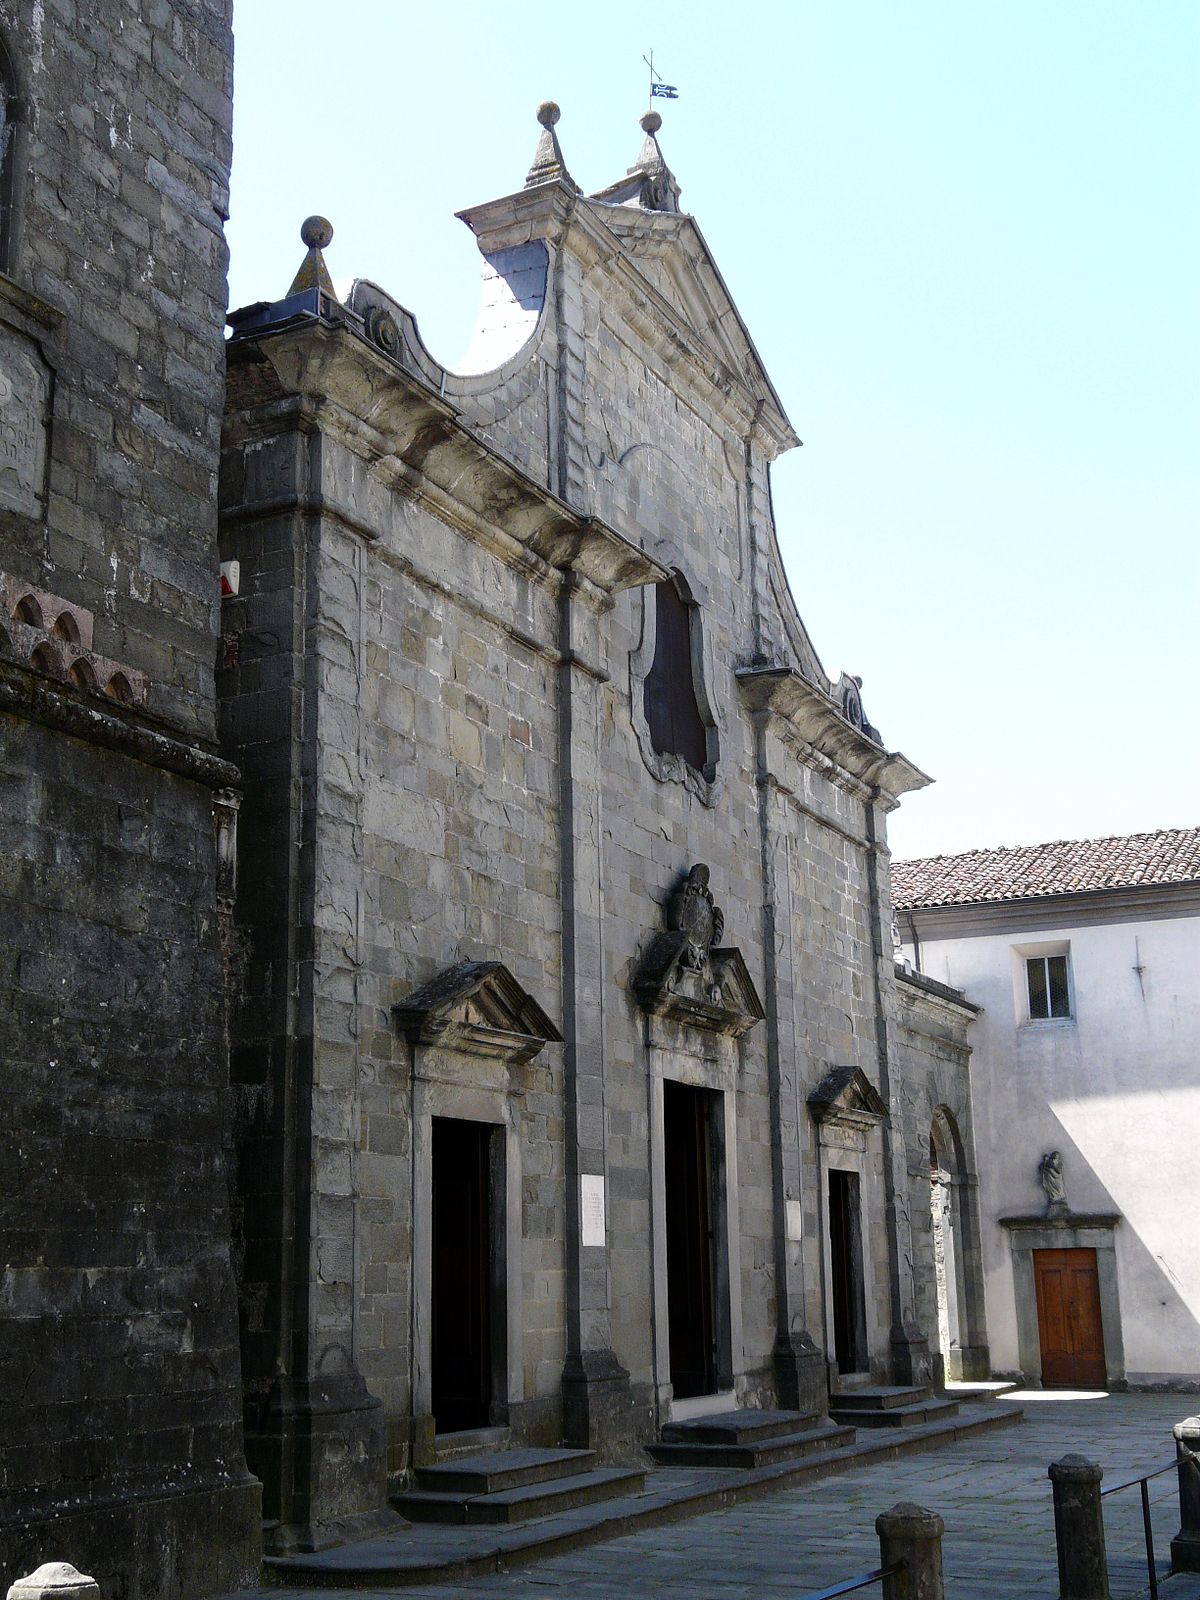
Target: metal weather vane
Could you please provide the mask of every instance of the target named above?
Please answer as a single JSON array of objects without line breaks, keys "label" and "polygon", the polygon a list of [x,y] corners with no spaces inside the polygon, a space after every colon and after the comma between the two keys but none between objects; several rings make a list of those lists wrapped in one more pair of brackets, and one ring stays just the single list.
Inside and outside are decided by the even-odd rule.
[{"label": "metal weather vane", "polygon": [[644,55],[643,59],[650,71],[650,101],[655,98],[678,99],[679,91],[677,87],[665,83],[655,68],[653,62],[653,50],[648,56]]}]

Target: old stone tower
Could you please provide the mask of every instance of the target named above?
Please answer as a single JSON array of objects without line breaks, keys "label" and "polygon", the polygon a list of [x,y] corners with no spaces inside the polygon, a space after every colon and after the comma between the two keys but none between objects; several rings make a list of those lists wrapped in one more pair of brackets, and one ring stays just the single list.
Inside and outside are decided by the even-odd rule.
[{"label": "old stone tower", "polygon": [[215,485],[222,386],[232,46],[228,0],[76,5],[0,0],[0,1076],[0,1591],[45,1560],[68,1558],[127,1600],[230,1589],[257,1573],[260,1490],[245,1468],[225,1166],[227,1083],[217,826],[231,817],[233,770],[216,755],[214,671],[217,613]]},{"label": "old stone tower", "polygon": [[[923,1378],[940,1365],[929,1164],[935,1111],[970,1165],[964,1009],[949,991],[896,979],[891,934],[885,816],[924,776],[870,727],[854,679],[826,676],[792,601],[776,544],[767,471],[797,438],[660,149],[655,116],[624,179],[588,198],[567,172],[548,103],[532,169],[517,192],[462,214],[484,257],[483,305],[467,376],[435,363],[405,308],[364,280],[339,300],[324,262],[328,223],[305,223],[308,254],[287,296],[234,314],[221,481],[221,556],[240,563],[241,593],[225,602],[219,694],[222,753],[244,776],[237,922],[247,961],[233,1026],[247,1451],[280,1549],[313,1546],[380,1521],[388,1493],[450,1433],[500,1443],[583,1443],[619,1461],[690,1407],[775,1404],[823,1413],[832,1382]],[[977,1279],[965,1274],[948,1361],[969,1376],[987,1369]]]}]

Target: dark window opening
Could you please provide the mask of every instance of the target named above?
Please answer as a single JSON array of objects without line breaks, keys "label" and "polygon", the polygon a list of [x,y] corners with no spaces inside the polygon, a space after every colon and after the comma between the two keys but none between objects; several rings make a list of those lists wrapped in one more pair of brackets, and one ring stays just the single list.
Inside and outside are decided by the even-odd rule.
[{"label": "dark window opening", "polygon": [[1071,1015],[1066,955],[1030,957],[1026,963],[1030,1019],[1035,1020],[1058,1018],[1069,1018]]},{"label": "dark window opening", "polygon": [[673,581],[667,580],[656,585],[654,605],[655,646],[653,662],[644,684],[644,709],[653,748],[659,754],[676,754],[697,771],[704,772],[708,765],[708,737],[695,692],[692,667],[691,609],[682,599]]}]

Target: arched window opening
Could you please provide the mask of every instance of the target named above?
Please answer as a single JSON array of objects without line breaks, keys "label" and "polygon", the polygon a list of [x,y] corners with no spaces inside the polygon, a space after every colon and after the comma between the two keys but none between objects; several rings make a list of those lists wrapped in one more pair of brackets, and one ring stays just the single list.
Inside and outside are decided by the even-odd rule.
[{"label": "arched window opening", "polygon": [[89,662],[82,658],[78,658],[69,669],[68,678],[73,685],[83,690],[94,690],[97,685],[96,675]]},{"label": "arched window opening", "polygon": [[676,754],[697,772],[705,772],[709,765],[708,732],[697,699],[693,674],[692,608],[683,600],[674,581],[669,579],[654,586],[654,612],[655,646],[652,664],[644,682],[644,709],[652,745],[657,754]]},{"label": "arched window opening", "polygon": [[53,646],[48,643],[41,643],[35,648],[30,658],[30,665],[36,670],[56,677],[61,676],[61,664],[57,653]]},{"label": "arched window opening", "polygon": [[68,611],[64,611],[58,617],[52,630],[53,636],[66,642],[78,645],[80,638],[79,628],[73,615]]},{"label": "arched window opening", "polygon": [[132,689],[128,679],[122,672],[116,672],[110,678],[105,691],[110,698],[122,704],[130,704],[133,699]]},{"label": "arched window opening", "polygon": [[39,628],[43,627],[43,615],[41,607],[36,598],[31,594],[25,596],[18,602],[13,614],[14,619],[33,627]]}]

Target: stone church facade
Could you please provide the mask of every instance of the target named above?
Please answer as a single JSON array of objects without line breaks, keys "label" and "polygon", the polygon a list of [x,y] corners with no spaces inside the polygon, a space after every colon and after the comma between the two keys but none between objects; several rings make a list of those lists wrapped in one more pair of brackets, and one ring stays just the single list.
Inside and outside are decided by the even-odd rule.
[{"label": "stone church facade", "polygon": [[323,262],[329,226],[306,223],[307,256],[288,295],[224,318],[232,40],[227,0],[85,7],[0,0],[0,1063],[6,1106],[0,1197],[0,1584],[64,1555],[126,1600],[229,1591],[255,1579],[260,1551],[322,1545],[386,1521],[388,1494],[454,1441],[588,1444],[607,1460],[633,1460],[671,1419],[735,1404],[825,1413],[833,1391],[858,1382],[986,1375],[965,1033],[974,1011],[958,993],[893,964],[886,815],[924,777],[866,721],[856,680],[827,678],[792,602],[776,545],[767,473],[796,437],[647,122],[641,155],[621,180],[588,198],[566,171],[549,105],[526,184],[464,215],[484,255],[484,300],[468,376],[434,363],[406,310],[366,281],[338,298]]},{"label": "stone church facade", "polygon": [[896,971],[885,817],[925,777],[866,721],[856,680],[826,676],[792,600],[776,543],[768,478],[771,462],[799,442],[658,145],[656,116],[626,177],[589,197],[570,178],[548,104],[532,169],[517,192],[461,214],[483,253],[483,301],[468,376],[436,364],[406,310],[370,281],[335,294],[324,259],[330,225],[306,222],[307,255],[288,294],[233,313],[220,487],[220,554],[240,575],[223,608],[218,690],[221,755],[241,772],[231,1068],[237,1130],[235,1235],[242,1302],[246,1448],[278,1549],[310,1547],[378,1524],[392,1490],[450,1434],[501,1443],[576,1443],[627,1460],[672,1418],[735,1404],[824,1412],[839,1384],[986,1375],[965,1037],[972,1011],[955,992]]}]

